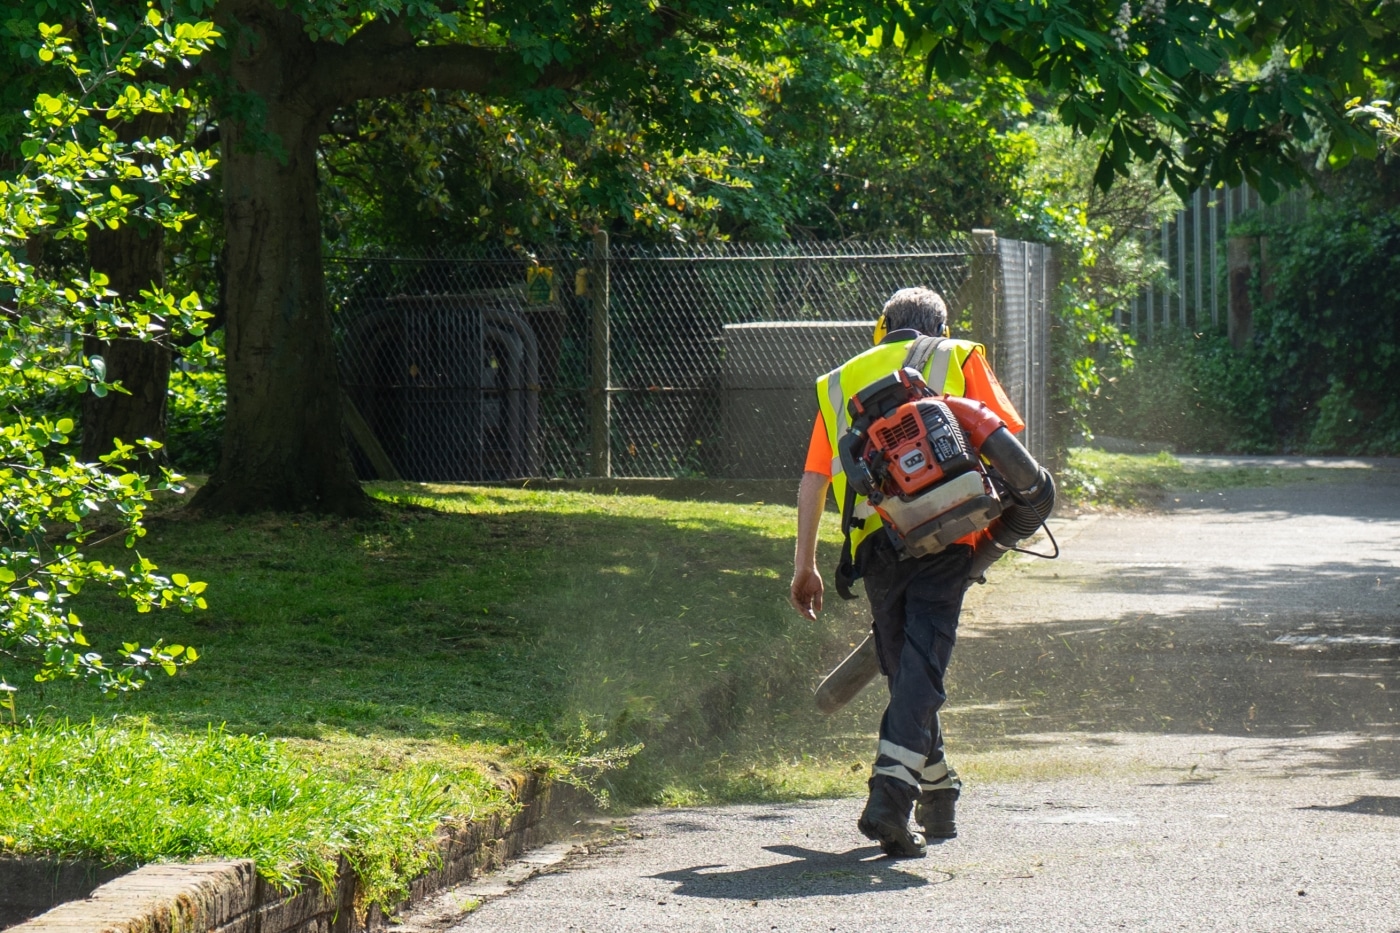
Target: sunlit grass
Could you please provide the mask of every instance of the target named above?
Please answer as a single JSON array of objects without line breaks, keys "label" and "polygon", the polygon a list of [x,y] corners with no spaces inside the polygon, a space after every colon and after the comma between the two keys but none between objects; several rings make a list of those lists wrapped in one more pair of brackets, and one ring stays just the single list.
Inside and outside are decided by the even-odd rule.
[{"label": "sunlit grass", "polygon": [[85,857],[115,864],[212,856],[253,858],[263,876],[285,887],[295,887],[308,877],[326,886],[333,882],[342,856],[359,872],[369,900],[389,905],[407,896],[405,881],[433,864],[432,833],[452,812],[451,780],[476,782],[475,796],[498,807],[509,805],[504,794],[475,775],[416,764],[383,775],[346,773],[335,767],[311,766],[274,741],[213,730],[193,736],[162,732],[134,725],[55,723],[0,733],[0,776],[7,790],[0,798],[0,842],[10,854]]},{"label": "sunlit grass", "polygon": [[1243,466],[1185,463],[1169,453],[1141,454],[1110,453],[1089,448],[1072,448],[1069,453],[1068,467],[1058,477],[1067,501],[1079,505],[1101,505],[1119,507],[1149,507],[1158,505],[1169,493],[1202,493],[1234,488],[1272,486],[1321,481],[1336,482],[1365,476],[1364,468],[1347,469],[1303,467]]}]

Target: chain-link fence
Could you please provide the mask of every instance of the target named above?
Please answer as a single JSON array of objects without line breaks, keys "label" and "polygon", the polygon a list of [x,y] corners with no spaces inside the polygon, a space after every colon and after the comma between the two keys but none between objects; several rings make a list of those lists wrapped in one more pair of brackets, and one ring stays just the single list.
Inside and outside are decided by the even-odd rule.
[{"label": "chain-link fence", "polygon": [[996,238],[986,234],[940,242],[608,247],[605,239],[573,249],[491,252],[417,259],[331,257],[327,264],[352,446],[362,475],[423,480],[485,480],[532,476],[709,477],[762,478],[798,476],[815,411],[814,379],[869,345],[871,321],[893,290],[922,284],[942,292],[961,327],[995,331],[1005,311]]},{"label": "chain-link fence", "polygon": [[990,333],[985,328],[977,337],[987,344],[999,380],[1026,423],[1028,429],[1022,439],[1032,454],[1042,463],[1050,464],[1048,385],[1050,370],[1050,307],[1060,278],[1053,249],[1043,244],[1003,239],[998,242],[998,292]]}]

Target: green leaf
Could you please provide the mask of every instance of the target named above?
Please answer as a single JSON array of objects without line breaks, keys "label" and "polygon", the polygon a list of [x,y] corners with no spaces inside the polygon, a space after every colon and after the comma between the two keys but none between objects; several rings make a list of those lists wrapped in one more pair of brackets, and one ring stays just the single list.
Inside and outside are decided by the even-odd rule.
[{"label": "green leaf", "polygon": [[1028,80],[1034,77],[1034,68],[1031,62],[1015,50],[1001,42],[992,42],[987,51],[987,61],[1000,64],[1012,75],[1023,80]]},{"label": "green leaf", "polygon": [[1094,184],[1104,191],[1108,191],[1112,185],[1115,173],[1114,166],[1108,152],[1104,152],[1101,156],[1094,174]]},{"label": "green leaf", "polygon": [[16,579],[16,573],[5,567],[0,567],[0,583],[6,584],[13,583]]},{"label": "green leaf", "polygon": [[1190,65],[1185,55],[1177,45],[1173,44],[1167,46],[1164,52],[1163,68],[1172,78],[1181,78],[1189,70]]},{"label": "green leaf", "polygon": [[75,426],[72,418],[62,418],[57,423],[55,427],[57,433],[64,435],[72,434]]}]

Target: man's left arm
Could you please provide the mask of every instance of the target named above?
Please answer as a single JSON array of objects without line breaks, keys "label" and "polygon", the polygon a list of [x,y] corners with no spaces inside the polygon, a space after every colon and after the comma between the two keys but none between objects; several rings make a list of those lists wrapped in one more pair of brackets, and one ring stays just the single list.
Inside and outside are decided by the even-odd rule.
[{"label": "man's left arm", "polygon": [[815,563],[820,523],[831,478],[811,470],[804,472],[798,493],[798,527],[794,558],[794,572],[790,588],[790,604],[808,620],[815,620],[817,612],[821,611],[824,583]]},{"label": "man's left arm", "polygon": [[964,396],[984,404],[1002,419],[1011,433],[1016,434],[1025,429],[1025,423],[1004,390],[981,351],[972,352],[963,364],[962,371],[965,385]]}]

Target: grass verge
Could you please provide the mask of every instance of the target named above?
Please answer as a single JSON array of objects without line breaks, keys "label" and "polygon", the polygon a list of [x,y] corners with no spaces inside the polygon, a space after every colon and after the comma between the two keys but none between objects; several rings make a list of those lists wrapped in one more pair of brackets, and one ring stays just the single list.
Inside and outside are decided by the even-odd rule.
[{"label": "grass verge", "polygon": [[[56,723],[0,734],[0,772],[6,776],[7,793],[0,797],[0,825],[6,828],[0,843],[13,852],[105,857],[114,862],[141,862],[215,855],[254,858],[264,876],[288,888],[307,876],[326,886],[333,884],[341,855],[359,872],[370,900],[391,903],[407,895],[402,882],[427,869],[437,854],[431,842],[435,828],[450,815],[444,777],[425,765],[408,766],[371,783],[308,766],[266,739],[210,730],[202,735],[177,735],[129,725]],[[486,790],[486,798],[504,797],[499,791]]]},{"label": "grass verge", "polygon": [[1131,508],[1152,507],[1160,504],[1164,497],[1172,493],[1204,493],[1234,488],[1272,486],[1321,481],[1337,482],[1348,476],[1365,475],[1365,469],[1345,470],[1327,468],[1230,465],[1228,460],[1219,465],[1212,463],[1184,463],[1170,453],[1144,454],[1110,453],[1089,448],[1072,448],[1069,453],[1068,467],[1058,477],[1067,500],[1075,505]]}]

